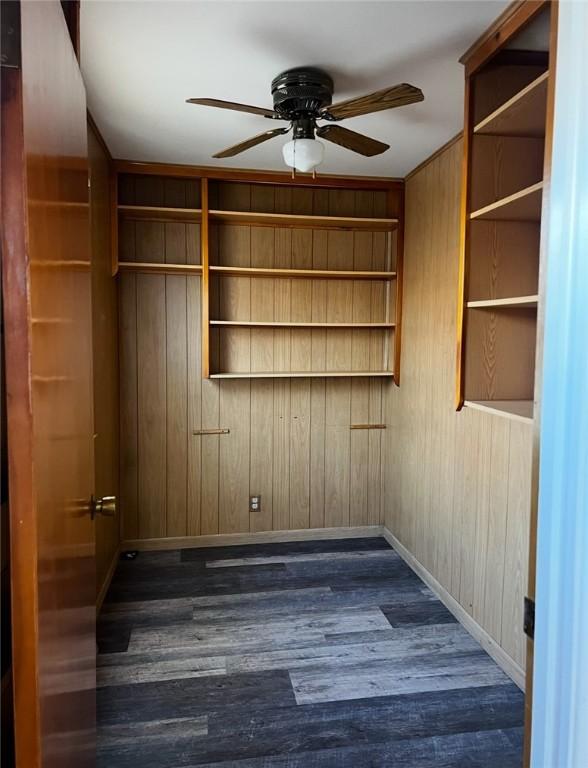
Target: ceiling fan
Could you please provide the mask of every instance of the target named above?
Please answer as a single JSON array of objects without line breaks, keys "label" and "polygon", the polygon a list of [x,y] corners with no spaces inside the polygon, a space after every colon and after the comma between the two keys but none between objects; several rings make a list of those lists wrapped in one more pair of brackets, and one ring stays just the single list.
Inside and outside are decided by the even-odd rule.
[{"label": "ceiling fan", "polygon": [[[294,138],[283,146],[284,161],[292,168],[304,172],[313,171],[323,160],[324,146],[316,137],[329,141],[364,156],[371,157],[385,152],[389,145],[333,123],[352,117],[403,106],[422,101],[424,97],[420,88],[404,83],[382,89],[373,93],[332,104],[333,80],[325,71],[311,67],[299,67],[284,71],[272,80],[271,90],[273,98],[273,109],[264,108],[210,98],[188,98],[188,103],[232,110],[259,115],[270,119],[289,121],[291,126],[270,129],[215,154],[213,158],[225,158],[234,156],[274,137],[286,134],[292,129]],[[326,125],[317,125],[317,121],[324,121]]]}]

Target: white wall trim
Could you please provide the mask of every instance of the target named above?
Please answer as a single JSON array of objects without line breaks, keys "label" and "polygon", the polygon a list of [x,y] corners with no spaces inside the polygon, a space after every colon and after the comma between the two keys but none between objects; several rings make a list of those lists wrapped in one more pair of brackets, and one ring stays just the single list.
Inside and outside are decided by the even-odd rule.
[{"label": "white wall trim", "polygon": [[378,525],[366,526],[273,531],[250,533],[220,534],[178,537],[127,540],[121,543],[121,550],[138,550],[143,551],[225,546],[260,543],[272,543],[294,541],[371,537],[384,535],[382,526]]},{"label": "white wall trim", "polygon": [[525,687],[525,672],[472,617],[387,528],[383,526],[383,534],[388,542],[407,564],[427,585],[462,625],[503,670],[522,691]]}]

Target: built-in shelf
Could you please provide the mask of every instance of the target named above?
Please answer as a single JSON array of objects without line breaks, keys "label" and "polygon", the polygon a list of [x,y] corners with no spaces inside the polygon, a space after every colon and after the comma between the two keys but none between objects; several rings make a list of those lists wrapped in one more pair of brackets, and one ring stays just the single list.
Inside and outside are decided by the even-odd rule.
[{"label": "built-in shelf", "polygon": [[159,263],[137,262],[119,262],[118,267],[120,271],[139,272],[144,273],[175,274],[200,275],[202,272],[202,265],[184,264],[171,264]]},{"label": "built-in shelf", "polygon": [[119,214],[128,219],[136,219],[141,220],[146,219],[156,221],[175,221],[192,223],[200,221],[202,212],[201,209],[148,206],[128,205],[119,205],[118,210]]},{"label": "built-in shelf", "polygon": [[494,309],[502,307],[507,308],[532,308],[537,307],[538,299],[538,295],[532,295],[528,296],[524,296],[485,300],[477,300],[467,302],[468,308],[476,308],[483,309],[485,308]]},{"label": "built-in shelf", "polygon": [[540,137],[545,135],[545,118],[547,95],[547,86],[549,73],[545,72],[475,126],[474,134],[531,137]]},{"label": "built-in shelf", "polygon": [[222,275],[250,277],[318,279],[334,279],[371,280],[396,280],[396,272],[388,271],[362,271],[340,270],[305,269],[258,268],[221,266],[209,266],[210,273]]},{"label": "built-in shelf", "polygon": [[541,181],[471,213],[469,218],[476,220],[517,221],[540,221],[543,182]]},{"label": "built-in shelf", "polygon": [[467,407],[502,416],[515,420],[527,423],[531,423],[533,419],[533,401],[529,400],[506,400],[484,401],[471,401],[467,400],[463,403]]},{"label": "built-in shelf", "polygon": [[389,371],[318,371],[277,372],[274,371],[270,372],[255,372],[211,373],[209,378],[216,379],[232,379],[255,378],[307,378],[340,377],[393,377],[393,372]]},{"label": "built-in shelf", "polygon": [[339,329],[390,329],[395,327],[394,323],[385,322],[379,323],[356,323],[302,322],[256,321],[242,321],[210,320],[210,326],[265,328],[299,328],[303,329],[310,328]]},{"label": "built-in shelf", "polygon": [[210,221],[249,225],[280,227],[325,229],[364,230],[373,231],[392,231],[398,226],[398,219],[327,216],[271,213],[213,210],[209,210]]}]

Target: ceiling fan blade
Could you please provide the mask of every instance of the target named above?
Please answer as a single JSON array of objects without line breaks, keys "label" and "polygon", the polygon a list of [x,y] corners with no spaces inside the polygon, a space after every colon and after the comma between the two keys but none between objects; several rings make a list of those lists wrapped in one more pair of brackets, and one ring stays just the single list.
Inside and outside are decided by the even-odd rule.
[{"label": "ceiling fan blade", "polygon": [[214,158],[224,158],[231,157],[266,141],[278,135],[289,133],[290,127],[284,127],[266,131],[250,138],[213,155]]},{"label": "ceiling fan blade", "polygon": [[389,145],[343,127],[336,125],[326,125],[317,128],[316,135],[322,138],[352,151],[368,157],[374,156],[382,153],[389,149]]},{"label": "ceiling fan blade", "polygon": [[259,115],[271,118],[280,118],[274,110],[243,104],[216,99],[204,98],[192,98],[186,100],[187,103],[220,108]]},{"label": "ceiling fan blade", "polygon": [[351,117],[363,115],[406,105],[422,101],[424,97],[422,91],[418,88],[409,84],[402,83],[364,96],[348,100],[323,108],[320,115],[326,119],[340,120]]}]

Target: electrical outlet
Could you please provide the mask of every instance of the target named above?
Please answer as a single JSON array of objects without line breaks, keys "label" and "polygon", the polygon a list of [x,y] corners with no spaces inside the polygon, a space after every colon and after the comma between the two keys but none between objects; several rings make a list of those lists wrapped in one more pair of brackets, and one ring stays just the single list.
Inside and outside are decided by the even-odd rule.
[{"label": "electrical outlet", "polygon": [[261,495],[250,496],[249,505],[249,512],[259,512],[261,509]]}]

